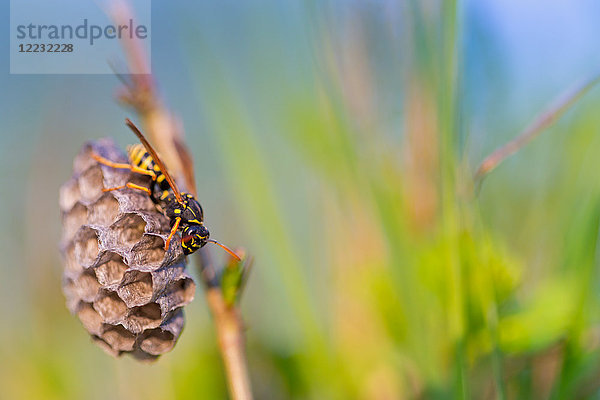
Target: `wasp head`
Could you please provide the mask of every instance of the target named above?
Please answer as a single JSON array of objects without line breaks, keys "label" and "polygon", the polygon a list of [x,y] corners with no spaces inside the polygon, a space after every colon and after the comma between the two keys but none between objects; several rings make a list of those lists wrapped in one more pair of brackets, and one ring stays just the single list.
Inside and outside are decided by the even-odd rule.
[{"label": "wasp head", "polygon": [[210,234],[207,228],[203,225],[192,224],[194,225],[185,225],[182,231],[182,239],[181,243],[185,255],[189,255],[205,245],[209,238]]}]

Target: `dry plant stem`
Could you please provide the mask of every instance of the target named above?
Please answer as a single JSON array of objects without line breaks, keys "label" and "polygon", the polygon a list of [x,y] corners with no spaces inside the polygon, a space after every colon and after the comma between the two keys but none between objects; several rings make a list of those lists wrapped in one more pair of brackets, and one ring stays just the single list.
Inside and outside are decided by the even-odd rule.
[{"label": "dry plant stem", "polygon": [[226,307],[221,291],[218,287],[206,288],[206,298],[215,320],[219,345],[228,379],[228,383],[230,394],[233,399],[246,400],[252,399],[252,395],[250,387],[250,382],[246,365],[245,354],[244,350],[245,344],[242,321],[238,307]]},{"label": "dry plant stem", "polygon": [[520,133],[517,137],[487,156],[477,169],[474,178],[476,184],[480,183],[482,179],[500,164],[505,159],[516,152],[540,134],[544,130],[549,127],[555,122],[579,99],[596,84],[600,81],[600,75],[597,75],[583,83],[578,85],[562,94],[543,112],[536,117],[525,130]]},{"label": "dry plant stem", "polygon": [[[206,248],[199,249],[200,272],[206,288],[205,293],[208,305],[214,320],[219,346],[225,367],[226,376],[232,400],[245,400],[252,399],[252,395],[245,353],[243,324],[238,306],[227,307],[217,278],[216,271],[211,262]],[[181,132],[171,115],[160,101],[151,75],[134,74],[129,76],[131,80],[125,87],[125,93],[121,96],[121,100],[136,110],[150,139],[175,177],[182,177],[186,184],[182,189],[191,190],[195,187],[191,173],[185,174],[184,164],[191,168],[189,153],[183,143]],[[123,45],[131,70],[145,70],[140,66],[149,66],[147,58],[138,42],[125,40]],[[130,15],[126,7],[118,6],[111,15],[117,24],[129,20]]]},{"label": "dry plant stem", "polygon": [[[127,76],[130,81],[125,83],[125,89],[120,98],[124,103],[132,107],[137,111],[147,135],[151,137],[153,144],[160,152],[172,172],[181,177],[184,168],[175,145],[175,141],[180,139],[171,115],[163,105],[157,92],[153,77],[150,72],[150,63],[144,50],[137,39],[124,38],[121,41],[130,71],[147,71],[147,74],[136,73]],[[126,24],[132,17],[126,2],[115,0],[112,9],[111,15],[116,24]]]},{"label": "dry plant stem", "polygon": [[248,400],[252,399],[251,385],[249,377],[245,355],[245,339],[243,322],[238,305],[228,307],[224,299],[213,261],[208,252],[201,249],[197,252],[196,260],[205,288],[207,302],[215,321],[218,339],[218,343],[227,376],[228,387],[232,399],[241,400]]}]

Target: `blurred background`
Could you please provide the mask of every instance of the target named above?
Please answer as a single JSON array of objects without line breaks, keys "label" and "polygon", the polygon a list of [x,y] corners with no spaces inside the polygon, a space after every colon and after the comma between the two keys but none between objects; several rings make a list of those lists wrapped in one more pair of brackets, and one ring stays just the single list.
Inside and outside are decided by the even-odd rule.
[{"label": "blurred background", "polygon": [[[600,64],[600,4],[592,0],[518,0],[411,1],[359,0],[227,2],[152,2],[152,68],[166,104],[182,120],[194,159],[200,197],[212,235],[231,246],[245,246],[256,260],[241,306],[247,329],[248,360],[256,399],[547,399],[600,398],[600,174],[600,90],[592,90],[554,126],[490,174],[475,197],[471,196],[473,170],[486,155],[514,136],[560,92],[595,72]],[[123,147],[135,140],[122,121],[135,115],[115,102],[119,81],[111,75],[9,75],[8,36],[2,34],[0,86],[0,255],[0,399],[218,399],[227,397],[222,365],[201,287],[186,311],[187,325],[175,349],[152,364],[141,364],[130,358],[112,359],[93,343],[76,318],[67,312],[61,290],[59,186],[71,176],[72,159],[85,141],[110,135]],[[9,2],[2,2],[0,13],[8,21]]]}]

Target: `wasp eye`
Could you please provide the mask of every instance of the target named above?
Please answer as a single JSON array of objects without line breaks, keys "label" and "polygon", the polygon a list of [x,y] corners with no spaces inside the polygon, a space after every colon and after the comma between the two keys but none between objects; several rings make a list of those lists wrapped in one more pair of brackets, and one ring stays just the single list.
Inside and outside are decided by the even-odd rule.
[{"label": "wasp eye", "polygon": [[193,225],[189,226],[186,226],[183,231],[183,235],[182,242],[188,239],[190,245],[201,247],[205,244],[207,239],[209,238],[210,234],[207,228],[203,225]]},{"label": "wasp eye", "polygon": [[198,247],[194,245],[194,237],[192,236],[183,236],[182,239],[181,244],[185,255],[188,255],[194,252],[197,248]]},{"label": "wasp eye", "polygon": [[209,238],[210,234],[208,230],[205,226],[201,225],[203,226],[198,227],[196,234],[200,239],[205,240]]}]

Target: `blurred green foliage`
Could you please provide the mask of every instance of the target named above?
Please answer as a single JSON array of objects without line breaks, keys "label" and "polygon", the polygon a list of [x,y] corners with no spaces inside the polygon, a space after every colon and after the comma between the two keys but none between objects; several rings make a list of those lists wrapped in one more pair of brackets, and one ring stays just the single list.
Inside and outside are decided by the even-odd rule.
[{"label": "blurred green foliage", "polygon": [[[166,95],[195,126],[186,125],[207,220],[226,244],[244,245],[256,260],[241,304],[247,330],[249,366],[257,399],[316,399],[593,398],[598,395],[600,368],[598,249],[600,206],[598,96],[592,93],[538,140],[507,161],[473,194],[472,171],[485,154],[515,133],[532,115],[506,111],[505,120],[481,117],[487,110],[472,98],[478,85],[492,89],[502,81],[501,66],[472,62],[479,57],[494,59],[493,38],[454,1],[409,2],[309,2],[304,5],[274,5],[260,9],[228,3],[217,18],[211,4],[196,5],[186,12],[174,5],[180,25],[168,38],[182,52],[180,69],[188,70],[193,101]],[[0,297],[3,322],[0,331],[0,399],[159,399],[226,398],[226,387],[212,326],[199,288],[195,302],[186,308],[187,326],[174,351],[150,366],[127,359],[112,360],[93,345],[74,317],[67,314],[60,291],[60,265],[54,239],[58,231],[55,201],[58,184],[67,179],[70,159],[82,141],[108,133],[92,125],[86,133],[63,121],[50,123],[54,137],[33,136],[22,174],[10,184],[20,185],[28,199],[24,204],[23,220],[11,220],[11,228],[2,230],[9,243],[36,243],[36,252],[7,258]],[[483,130],[495,134],[482,140],[473,121],[497,121]],[[478,68],[497,75],[495,82],[484,82]],[[168,83],[170,79],[158,64],[157,80]],[[49,94],[39,108],[52,110]],[[108,99],[91,96],[88,107]],[[122,128],[117,136],[124,141],[132,140]],[[47,180],[46,170],[60,170]]]}]

